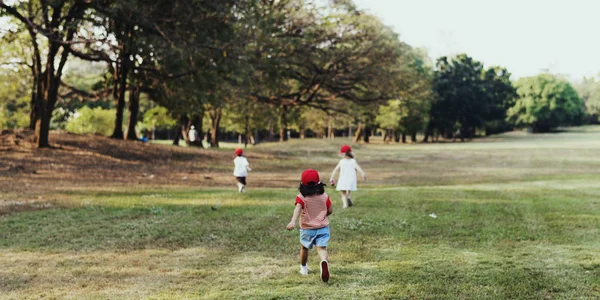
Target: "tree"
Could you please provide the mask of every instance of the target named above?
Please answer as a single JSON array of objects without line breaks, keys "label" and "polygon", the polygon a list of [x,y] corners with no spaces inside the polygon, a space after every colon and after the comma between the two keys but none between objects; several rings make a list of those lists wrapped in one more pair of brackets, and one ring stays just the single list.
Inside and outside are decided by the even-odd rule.
[{"label": "tree", "polygon": [[589,123],[598,123],[600,120],[600,81],[593,77],[589,78],[583,78],[582,82],[575,85],[575,89],[576,89],[579,95],[583,100],[585,104],[586,112],[589,117]]},{"label": "tree", "polygon": [[515,94],[510,79],[510,74],[504,69],[496,67],[485,70],[484,65],[463,53],[453,58],[444,57],[438,58],[434,79],[434,89],[436,98],[431,109],[430,120],[426,133],[426,139],[435,130],[447,138],[455,137],[458,132],[461,139],[474,137],[476,129],[489,127],[491,122],[503,119],[505,111],[513,102]]},{"label": "tree", "polygon": [[570,83],[565,80],[550,74],[541,74],[534,77],[530,77],[522,78],[516,82],[518,98],[514,106],[509,109],[507,115],[507,120],[511,122],[517,127],[529,127],[535,132],[547,132],[560,126],[573,125],[579,124],[585,115],[584,107],[584,103]]},{"label": "tree", "polygon": [[484,94],[488,100],[488,105],[487,114],[484,116],[485,122],[484,126],[486,135],[507,131],[511,129],[510,124],[506,122],[506,113],[509,108],[513,106],[517,97],[516,89],[512,84],[510,77],[511,74],[504,68],[498,67],[492,67],[483,72],[484,88]]},{"label": "tree", "polygon": [[[285,115],[286,106],[308,106],[325,110],[331,109],[331,105],[334,101],[339,100],[361,104],[384,101],[393,98],[394,92],[393,76],[389,76],[395,71],[392,67],[404,50],[398,36],[373,16],[357,10],[354,6],[340,1],[324,10],[311,5],[298,5],[298,1],[263,1],[267,4],[257,6],[245,21],[254,30],[245,34],[250,42],[246,46],[247,60],[253,67],[250,73],[250,80],[255,83],[249,94],[256,101],[280,106]],[[271,21],[264,22],[265,18]]]},{"label": "tree", "polygon": [[[32,65],[33,81],[32,85],[35,89],[32,113],[35,124],[35,143],[38,148],[49,147],[48,135],[50,126],[50,120],[56,103],[64,69],[70,54],[76,52],[74,45],[81,43],[89,42],[82,34],[79,29],[91,18],[85,18],[95,1],[86,1],[80,0],[74,1],[59,0],[51,2],[43,1],[31,1],[24,3],[15,1],[10,4],[4,1],[0,1],[0,14],[10,16],[15,19],[26,29],[29,34],[33,50],[32,57]],[[44,45],[39,42],[39,38],[45,38]]]}]

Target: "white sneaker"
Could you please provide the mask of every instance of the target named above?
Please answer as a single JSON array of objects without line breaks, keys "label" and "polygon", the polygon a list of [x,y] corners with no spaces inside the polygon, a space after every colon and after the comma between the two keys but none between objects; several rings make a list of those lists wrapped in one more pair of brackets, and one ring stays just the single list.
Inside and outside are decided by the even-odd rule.
[{"label": "white sneaker", "polygon": [[308,275],[308,267],[306,266],[301,266],[300,271],[299,271],[301,275]]}]

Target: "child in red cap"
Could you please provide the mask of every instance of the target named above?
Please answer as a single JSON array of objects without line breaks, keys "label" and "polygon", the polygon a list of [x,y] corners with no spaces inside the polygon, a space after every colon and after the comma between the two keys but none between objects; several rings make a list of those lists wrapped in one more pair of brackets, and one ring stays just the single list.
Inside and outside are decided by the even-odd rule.
[{"label": "child in red cap", "polygon": [[340,150],[340,153],[343,157],[333,171],[331,175],[330,182],[332,185],[335,183],[334,178],[335,174],[339,169],[340,173],[336,186],[336,190],[340,191],[341,194],[343,209],[353,205],[351,198],[351,192],[357,190],[357,177],[356,171],[361,173],[363,181],[366,180],[366,174],[358,164],[354,158],[351,147],[347,145],[343,145]]},{"label": "child in red cap", "polygon": [[238,192],[245,192],[246,183],[247,172],[252,170],[251,169],[247,160],[243,155],[243,150],[238,147],[235,151],[236,156],[237,156],[234,160],[234,164],[235,166],[233,174],[236,178],[238,186]]},{"label": "child in red cap", "polygon": [[299,188],[299,193],[296,198],[295,207],[292,219],[286,228],[289,230],[295,229],[298,218],[300,215],[300,241],[301,245],[300,254],[301,265],[300,272],[303,275],[308,275],[308,269],[307,264],[308,256],[308,250],[315,245],[321,260],[320,264],[321,276],[321,281],[328,282],[329,278],[328,256],[326,247],[330,238],[330,234],[328,216],[332,213],[331,200],[324,190],[324,185],[320,180],[318,172],[312,169],[307,169],[302,173],[301,182]]}]

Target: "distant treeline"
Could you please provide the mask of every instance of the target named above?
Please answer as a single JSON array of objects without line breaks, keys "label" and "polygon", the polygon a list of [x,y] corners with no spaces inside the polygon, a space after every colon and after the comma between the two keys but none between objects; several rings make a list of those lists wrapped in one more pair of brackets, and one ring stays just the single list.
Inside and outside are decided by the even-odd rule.
[{"label": "distant treeline", "polygon": [[[426,53],[405,43],[376,17],[359,9],[350,1],[332,1],[328,5],[318,1],[287,0],[153,1],[70,0],[32,1],[0,1],[2,52],[0,56],[0,128],[28,127],[35,131],[37,147],[48,147],[48,130],[60,128],[79,133],[94,132],[121,139],[136,140],[142,136],[183,139],[191,145],[201,146],[204,138],[212,147],[218,147],[220,138],[239,139],[252,143],[262,140],[285,140],[289,137],[351,135],[366,142],[375,130],[382,132],[387,141],[405,142],[409,136],[414,142],[418,133],[424,134],[424,141],[464,138],[522,128],[543,132],[562,126],[597,122],[600,111],[600,83],[591,77],[573,85],[561,77],[548,74],[513,81],[505,67],[487,67],[465,54],[430,61]],[[201,137],[193,143],[187,137],[192,125]]]}]

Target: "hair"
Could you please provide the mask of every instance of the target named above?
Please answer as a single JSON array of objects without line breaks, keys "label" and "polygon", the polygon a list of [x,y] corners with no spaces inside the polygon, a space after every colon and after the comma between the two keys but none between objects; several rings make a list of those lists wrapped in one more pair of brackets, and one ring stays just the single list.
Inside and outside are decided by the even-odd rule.
[{"label": "hair", "polygon": [[243,156],[243,153],[241,153],[236,156],[240,157]]},{"label": "hair", "polygon": [[354,154],[350,151],[346,151],[348,152],[345,152],[345,156],[350,158],[354,158]]},{"label": "hair", "polygon": [[324,186],[326,185],[320,182],[318,184],[314,185],[303,185],[301,182],[298,189],[299,191],[304,197],[316,195],[321,195],[325,193],[325,192]]}]

